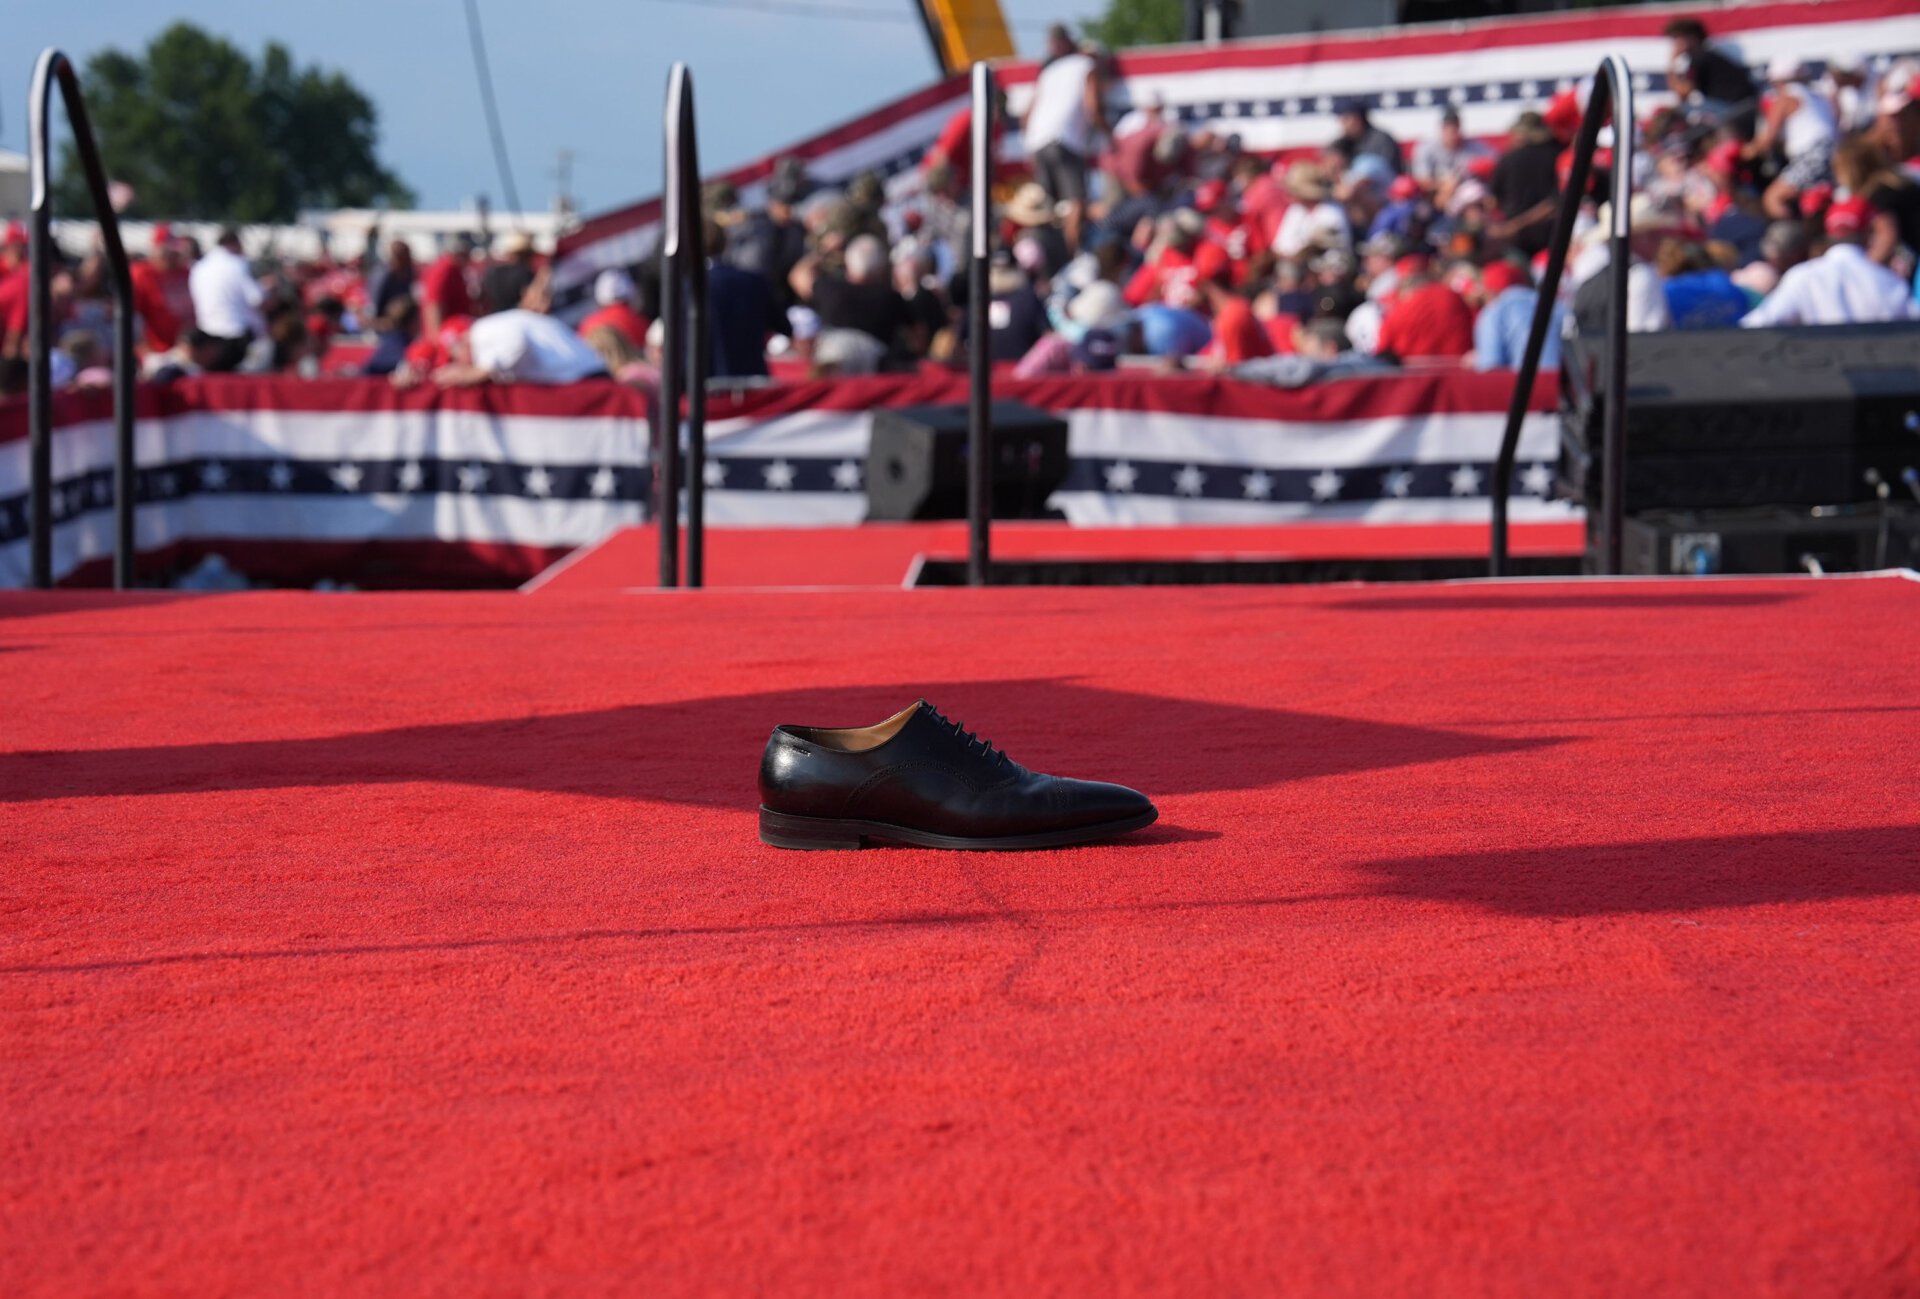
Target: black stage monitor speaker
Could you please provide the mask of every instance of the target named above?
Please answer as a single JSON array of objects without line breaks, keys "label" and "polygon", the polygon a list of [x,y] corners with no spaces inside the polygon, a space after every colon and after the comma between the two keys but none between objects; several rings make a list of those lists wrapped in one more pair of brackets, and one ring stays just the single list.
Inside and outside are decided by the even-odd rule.
[{"label": "black stage monitor speaker", "polygon": [[[1628,515],[1655,509],[1712,509],[1775,505],[1811,507],[1869,501],[1875,496],[1868,469],[1897,484],[1905,467],[1920,465],[1920,323],[1785,329],[1676,331],[1632,335],[1629,346],[1623,509]],[[1575,339],[1563,351],[1561,488],[1565,494],[1593,506],[1600,498],[1601,396],[1593,382],[1604,356],[1604,340]]]},{"label": "black stage monitor speaker", "polygon": [[1775,507],[1742,510],[1652,511],[1625,519],[1623,531],[1623,567],[1626,573],[1646,575],[1740,573],[1856,572],[1920,564],[1920,504],[1876,503],[1802,509]]},{"label": "black stage monitor speaker", "polygon": [[[944,405],[882,410],[875,413],[866,476],[869,520],[963,519],[967,513],[967,406]],[[1047,499],[1064,480],[1069,467],[1066,422],[1052,414],[1014,401],[992,402],[993,512],[996,518],[1048,518]]]}]

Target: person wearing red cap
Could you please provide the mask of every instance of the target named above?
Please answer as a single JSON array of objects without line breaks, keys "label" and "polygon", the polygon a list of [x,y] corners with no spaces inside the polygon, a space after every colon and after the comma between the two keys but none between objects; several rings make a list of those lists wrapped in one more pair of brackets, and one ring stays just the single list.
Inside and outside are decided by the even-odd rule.
[{"label": "person wearing red cap", "polygon": [[1872,212],[1866,199],[1852,196],[1827,208],[1824,227],[1831,244],[1824,253],[1785,272],[1776,289],[1739,322],[1743,327],[1760,328],[1789,325],[1832,325],[1920,319],[1920,307],[1914,300],[1912,287],[1892,272],[1870,260],[1861,244]]},{"label": "person wearing red cap", "polygon": [[1468,355],[1474,348],[1474,314],[1456,291],[1435,277],[1425,256],[1404,257],[1396,266],[1399,286],[1395,301],[1388,307],[1381,325],[1377,354],[1403,361],[1430,358],[1459,358]]},{"label": "person wearing red cap", "polygon": [[1202,238],[1224,250],[1233,265],[1233,278],[1236,283],[1243,279],[1247,260],[1252,249],[1259,246],[1256,231],[1244,218],[1231,182],[1222,179],[1205,182],[1195,190],[1194,207],[1206,219]]},{"label": "person wearing red cap", "polygon": [[1920,184],[1894,163],[1879,140],[1870,134],[1860,134],[1843,141],[1835,150],[1833,160],[1835,179],[1851,195],[1865,200],[1869,207],[1868,222],[1863,243],[1869,257],[1879,264],[1891,266],[1901,248],[1920,249]]},{"label": "person wearing red cap", "polygon": [[[1539,297],[1531,273],[1524,265],[1504,259],[1489,263],[1480,273],[1485,304],[1474,321],[1474,368],[1478,370],[1517,370],[1522,362]],[[1539,363],[1543,369],[1557,371],[1565,309],[1563,303],[1554,303]]]},{"label": "person wearing red cap", "polygon": [[1265,329],[1255,316],[1247,299],[1231,287],[1232,263],[1226,251],[1213,244],[1204,244],[1196,253],[1194,269],[1196,284],[1202,296],[1203,304],[1212,319],[1213,338],[1202,354],[1202,361],[1217,368],[1225,369],[1244,361],[1273,354],[1273,347]]},{"label": "person wearing red cap", "polygon": [[1194,257],[1205,233],[1205,220],[1195,210],[1182,208],[1161,217],[1156,224],[1156,235],[1145,260],[1129,279],[1123,291],[1127,302],[1137,308],[1159,300],[1182,307],[1191,305],[1197,295],[1193,282]]},{"label": "person wearing red cap", "polygon": [[1434,215],[1432,203],[1420,183],[1409,174],[1393,178],[1387,189],[1387,202],[1375,213],[1367,231],[1368,241],[1388,236],[1411,243],[1424,243]]}]

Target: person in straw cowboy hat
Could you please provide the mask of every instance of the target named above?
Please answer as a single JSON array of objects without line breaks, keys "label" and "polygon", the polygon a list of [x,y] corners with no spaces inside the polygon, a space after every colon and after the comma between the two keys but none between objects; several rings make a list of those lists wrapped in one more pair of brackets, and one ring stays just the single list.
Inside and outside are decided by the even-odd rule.
[{"label": "person in straw cowboy hat", "polygon": [[1352,243],[1351,224],[1344,206],[1332,200],[1332,180],[1324,164],[1303,158],[1289,164],[1284,174],[1283,187],[1294,201],[1282,217],[1273,241],[1273,251],[1281,257],[1296,258],[1314,248],[1350,248]]},{"label": "person in straw cowboy hat", "polygon": [[1028,182],[1019,187],[1005,206],[1005,215],[1010,222],[1021,229],[1015,243],[1033,242],[1037,247],[1045,268],[1043,274],[1050,275],[1066,264],[1071,255],[1064,235],[1055,219],[1056,209],[1043,188],[1036,182]]}]

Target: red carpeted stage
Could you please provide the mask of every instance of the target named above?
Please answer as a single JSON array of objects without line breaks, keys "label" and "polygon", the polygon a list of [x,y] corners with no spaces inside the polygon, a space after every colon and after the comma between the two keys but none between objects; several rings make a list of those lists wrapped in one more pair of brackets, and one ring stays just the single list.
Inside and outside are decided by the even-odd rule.
[{"label": "red carpeted stage", "polygon": [[[1920,1287],[1920,659],[1920,582],[1886,578],[1366,587],[514,595],[0,595],[0,653],[11,695],[0,757],[6,832],[0,1293],[308,1294],[1903,1294]],[[922,694],[1037,767],[1134,783],[1160,800],[1161,824],[1117,845],[1036,854],[780,853],[754,840],[754,766],[774,722],[868,722]]]},{"label": "red carpeted stage", "polygon": [[[1070,527],[1058,522],[1000,521],[992,524],[992,554],[1000,562],[1066,563],[1076,561],[1135,562],[1391,560],[1485,560],[1491,543],[1486,523],[1407,523],[1301,522],[1262,526]],[[910,584],[923,560],[966,561],[968,529],[963,521],[864,524],[858,527],[714,529],[706,533],[708,586],[717,587],[898,586]],[[658,532],[652,525],[622,529],[568,554],[522,586],[527,592],[578,593],[655,587],[658,579]],[[1577,559],[1586,548],[1585,520],[1515,522],[1510,529],[1510,552],[1516,559]]]}]

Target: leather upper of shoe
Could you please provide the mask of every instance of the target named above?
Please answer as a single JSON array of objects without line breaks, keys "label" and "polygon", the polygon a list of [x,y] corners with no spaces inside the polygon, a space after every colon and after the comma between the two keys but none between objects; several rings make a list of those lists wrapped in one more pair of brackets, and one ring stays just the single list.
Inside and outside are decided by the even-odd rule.
[{"label": "leather upper of shoe", "polygon": [[873,727],[854,729],[777,726],[765,748],[759,780],[762,805],[777,812],[803,816],[873,821],[953,836],[986,838],[1028,834],[1114,822],[1147,812],[1153,806],[1144,795],[1120,785],[1055,777],[1029,770],[948,719],[923,700]]}]

